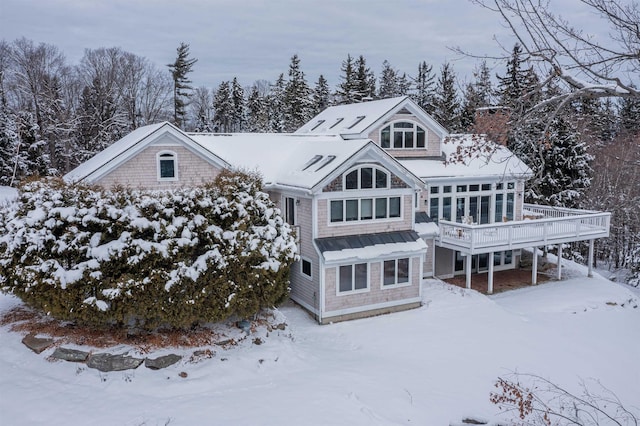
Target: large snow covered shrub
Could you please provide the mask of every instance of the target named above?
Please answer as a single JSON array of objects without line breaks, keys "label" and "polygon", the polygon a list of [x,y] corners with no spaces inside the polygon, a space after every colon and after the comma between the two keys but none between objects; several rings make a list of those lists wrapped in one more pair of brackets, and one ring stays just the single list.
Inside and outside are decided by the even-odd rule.
[{"label": "large snow covered shrub", "polygon": [[139,327],[149,329],[160,327],[182,328],[205,322],[219,321],[234,315],[245,317],[281,302],[288,296],[289,266],[297,257],[294,235],[267,194],[262,191],[259,176],[236,172],[224,172],[210,186],[168,191],[143,191],[120,188],[106,190],[79,185],[68,186],[57,180],[34,181],[23,186],[17,208],[0,213],[0,286],[4,292],[15,294],[28,304],[57,318],[98,326]]}]

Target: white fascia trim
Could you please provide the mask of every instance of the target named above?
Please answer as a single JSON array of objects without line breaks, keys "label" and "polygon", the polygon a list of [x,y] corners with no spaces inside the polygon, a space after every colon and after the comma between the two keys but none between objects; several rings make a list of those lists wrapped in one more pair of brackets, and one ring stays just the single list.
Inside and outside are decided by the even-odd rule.
[{"label": "white fascia trim", "polygon": [[323,317],[324,319],[328,319],[339,316],[357,313],[370,311],[414,303],[422,303],[422,297],[415,297],[413,298],[396,300],[392,301],[369,305],[355,307],[332,311],[324,312]]},{"label": "white fascia trim", "polygon": [[400,188],[398,189],[387,188],[383,189],[358,189],[327,192],[323,192],[316,195],[315,199],[352,199],[369,198],[382,197],[387,198],[396,196],[413,195],[416,190],[409,188]]}]

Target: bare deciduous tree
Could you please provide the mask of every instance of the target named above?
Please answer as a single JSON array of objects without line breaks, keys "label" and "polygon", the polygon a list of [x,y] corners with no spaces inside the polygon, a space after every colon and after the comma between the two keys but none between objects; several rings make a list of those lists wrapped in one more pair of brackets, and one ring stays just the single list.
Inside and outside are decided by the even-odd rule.
[{"label": "bare deciduous tree", "polygon": [[549,0],[470,0],[473,2],[500,15],[515,36],[527,55],[529,61],[537,62],[541,68],[541,74],[549,77],[540,83],[541,87],[550,81],[559,79],[565,82],[569,90],[563,92],[556,97],[542,101],[534,108],[540,108],[552,103],[557,104],[556,112],[573,100],[580,97],[629,97],[640,98],[640,91],[634,81],[640,71],[640,4],[634,0],[627,2],[620,0],[578,0],[582,5],[605,22],[609,29],[609,38],[598,38],[591,35],[583,28],[553,12]]}]

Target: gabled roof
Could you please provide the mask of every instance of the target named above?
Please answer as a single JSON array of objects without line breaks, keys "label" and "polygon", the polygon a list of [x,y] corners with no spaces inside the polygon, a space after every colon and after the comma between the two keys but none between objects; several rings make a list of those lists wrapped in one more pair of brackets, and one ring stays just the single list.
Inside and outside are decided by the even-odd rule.
[{"label": "gabled roof", "polygon": [[340,134],[346,139],[357,137],[366,137],[369,131],[376,126],[381,124],[397,113],[405,110],[414,115],[440,137],[444,137],[448,132],[436,121],[407,96],[398,97],[359,103],[329,107],[308,122],[294,133],[299,134]]},{"label": "gabled roof", "polygon": [[360,158],[374,158],[381,161],[392,171],[400,175],[415,186],[422,185],[420,179],[412,174],[368,139],[345,140],[336,135],[311,135],[268,133],[261,134],[243,133],[221,134],[199,133],[189,133],[190,137],[234,167],[247,170],[256,170],[261,173],[266,187],[273,186],[281,186],[310,191],[320,190],[322,185]]},{"label": "gabled roof", "polygon": [[[424,180],[439,178],[468,178],[472,179],[485,177],[511,179],[529,179],[533,174],[530,168],[506,147],[487,140],[484,135],[470,134],[462,134],[449,136],[441,145],[445,160],[439,159],[404,159],[400,161],[405,167]],[[457,158],[459,152],[464,153],[461,161]]]},{"label": "gabled roof", "polygon": [[133,131],[95,155],[65,175],[63,179],[68,182],[77,182],[82,180],[93,182],[105,175],[162,137],[168,137],[199,155],[206,160],[220,167],[230,166],[217,156],[200,145],[175,126],[168,122],[163,122],[141,127]]}]

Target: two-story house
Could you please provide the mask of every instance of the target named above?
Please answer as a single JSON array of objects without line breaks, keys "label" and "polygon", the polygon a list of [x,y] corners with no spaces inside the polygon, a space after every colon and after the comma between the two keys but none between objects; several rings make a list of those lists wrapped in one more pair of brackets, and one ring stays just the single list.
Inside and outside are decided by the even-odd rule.
[{"label": "two-story house", "polygon": [[313,314],[319,322],[324,323],[412,308],[421,305],[421,279],[429,276],[448,277],[464,272],[470,288],[472,272],[488,272],[491,292],[494,269],[516,267],[521,249],[608,236],[609,214],[524,205],[522,195],[531,171],[508,150],[477,135],[451,135],[407,97],[402,97],[328,108],[293,134],[226,134],[186,133],[166,122],[137,129],[64,176],[68,182],[81,181],[107,186],[118,184],[131,187],[159,189],[199,185],[210,180],[224,168],[256,170],[262,174],[265,189],[280,208],[286,220],[296,228],[300,260],[291,270],[291,298]]}]

